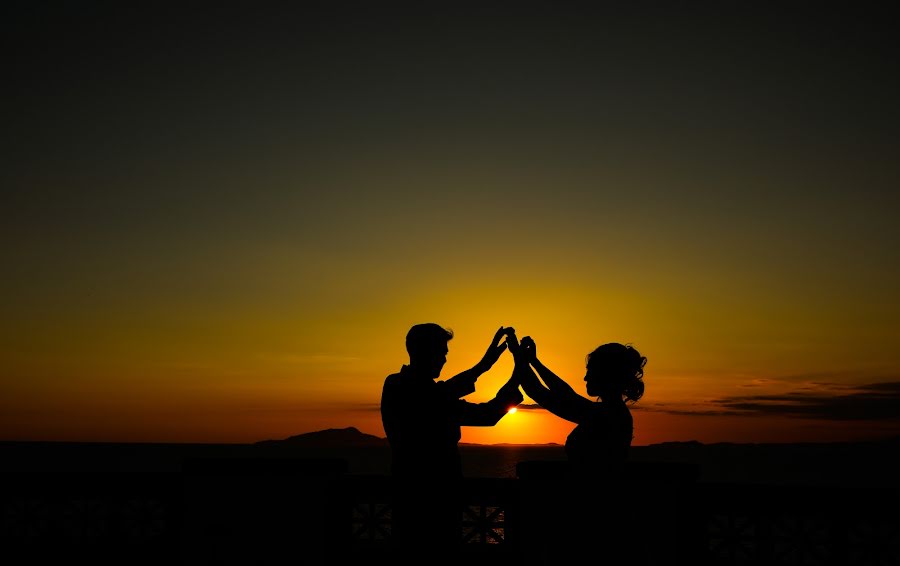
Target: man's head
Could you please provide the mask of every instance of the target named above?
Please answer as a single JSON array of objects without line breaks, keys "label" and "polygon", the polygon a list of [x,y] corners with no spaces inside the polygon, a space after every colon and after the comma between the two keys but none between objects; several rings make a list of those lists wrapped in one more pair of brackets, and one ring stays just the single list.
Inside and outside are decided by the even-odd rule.
[{"label": "man's head", "polygon": [[427,374],[433,379],[439,377],[442,368],[446,362],[446,357],[448,350],[448,343],[453,337],[452,331],[434,323],[425,323],[412,326],[406,335],[406,348],[410,358],[410,367]]}]

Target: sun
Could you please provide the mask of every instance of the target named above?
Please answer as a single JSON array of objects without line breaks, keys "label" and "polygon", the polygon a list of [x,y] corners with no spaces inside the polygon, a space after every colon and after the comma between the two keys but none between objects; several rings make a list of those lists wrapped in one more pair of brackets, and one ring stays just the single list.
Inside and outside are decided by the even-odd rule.
[{"label": "sun", "polygon": [[517,407],[512,407],[508,409],[507,414],[513,414],[517,412]]}]

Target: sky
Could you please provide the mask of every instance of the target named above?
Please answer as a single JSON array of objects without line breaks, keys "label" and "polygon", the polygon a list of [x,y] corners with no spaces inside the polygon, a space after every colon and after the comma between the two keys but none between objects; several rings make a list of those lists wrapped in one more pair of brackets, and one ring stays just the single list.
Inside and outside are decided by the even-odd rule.
[{"label": "sky", "polygon": [[[668,441],[773,442],[868,440],[900,435],[900,131],[898,50],[891,18],[878,3],[597,3],[589,8],[561,2],[372,2],[230,3],[190,8],[162,3],[9,3],[1,10],[6,39],[0,206],[0,440],[245,443],[349,426],[383,437],[378,404],[384,378],[408,361],[403,338],[411,325],[432,321],[454,330],[442,379],[475,365],[500,325],[534,337],[541,360],[582,393],[586,353],[605,342],[632,343],[647,359],[644,397],[633,405],[636,446]],[[574,426],[527,401],[494,427],[465,427],[464,443],[562,443]],[[470,402],[488,401],[512,373],[508,353],[479,380]]]}]

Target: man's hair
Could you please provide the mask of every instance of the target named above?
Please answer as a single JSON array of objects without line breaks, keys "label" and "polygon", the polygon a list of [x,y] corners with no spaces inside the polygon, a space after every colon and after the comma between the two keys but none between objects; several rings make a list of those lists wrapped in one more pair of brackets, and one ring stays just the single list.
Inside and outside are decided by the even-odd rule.
[{"label": "man's hair", "polygon": [[453,334],[452,330],[446,329],[435,323],[425,323],[412,326],[406,336],[406,349],[410,356],[414,357],[420,354],[433,351],[436,347],[443,346],[453,338]]}]

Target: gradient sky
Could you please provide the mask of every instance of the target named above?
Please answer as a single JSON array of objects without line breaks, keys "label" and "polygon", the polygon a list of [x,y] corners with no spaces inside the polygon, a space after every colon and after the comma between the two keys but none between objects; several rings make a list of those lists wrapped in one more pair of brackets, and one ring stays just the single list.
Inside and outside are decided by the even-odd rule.
[{"label": "gradient sky", "polygon": [[[405,364],[404,333],[415,323],[436,322],[454,330],[445,377],[474,365],[501,324],[535,338],[542,361],[582,392],[585,355],[604,341],[630,342],[648,357],[645,397],[634,406],[636,445],[679,440],[769,442],[869,439],[900,434],[900,77],[894,24],[878,4],[761,6],[757,3],[611,4],[586,10],[551,2],[469,3],[298,3],[292,6],[250,2],[202,9],[131,3],[6,6],[2,19],[8,43],[4,93],[0,305],[0,440],[247,442],[348,425],[383,437],[378,406],[383,378]],[[563,442],[574,425],[525,406],[493,428],[463,430],[464,442]],[[508,354],[480,380],[473,401],[488,400],[513,370]]]}]

